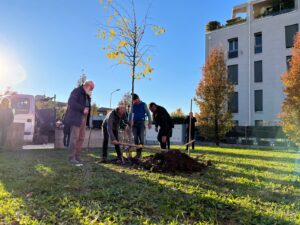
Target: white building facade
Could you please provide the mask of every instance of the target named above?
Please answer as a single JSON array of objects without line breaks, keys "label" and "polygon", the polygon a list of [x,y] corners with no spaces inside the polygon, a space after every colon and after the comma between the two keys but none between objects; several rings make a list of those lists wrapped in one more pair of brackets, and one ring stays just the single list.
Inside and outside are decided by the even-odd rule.
[{"label": "white building facade", "polygon": [[235,122],[241,126],[266,125],[277,125],[279,121],[278,115],[281,111],[281,106],[284,99],[283,86],[281,80],[281,75],[288,69],[294,35],[299,31],[300,17],[300,0],[278,0],[278,4],[274,6],[274,1],[270,0],[254,0],[234,7],[232,13],[232,19],[227,22],[227,26],[206,32],[206,58],[211,48],[224,48],[226,55],[226,60],[228,68],[228,77],[235,85],[235,94],[229,106],[233,113]]}]

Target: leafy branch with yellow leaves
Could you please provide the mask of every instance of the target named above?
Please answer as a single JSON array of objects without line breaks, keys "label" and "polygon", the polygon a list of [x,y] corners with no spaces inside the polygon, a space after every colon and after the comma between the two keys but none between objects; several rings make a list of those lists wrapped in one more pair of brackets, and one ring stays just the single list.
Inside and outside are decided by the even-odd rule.
[{"label": "leafy branch with yellow leaves", "polygon": [[106,17],[106,22],[101,24],[98,30],[98,38],[104,42],[105,46],[101,49],[106,52],[106,57],[110,60],[118,61],[116,65],[126,65],[130,67],[130,74],[132,82],[132,95],[134,92],[134,88],[135,80],[148,77],[149,81],[153,72],[153,69],[150,65],[152,59],[149,52],[153,46],[144,44],[144,38],[145,32],[151,28],[155,35],[160,35],[165,33],[165,29],[161,26],[148,23],[150,6],[148,8],[144,17],[141,21],[139,21],[136,13],[135,0],[128,0],[127,8],[120,4],[121,1],[124,5],[125,0],[120,1],[116,0],[100,0],[100,3],[103,7]]}]

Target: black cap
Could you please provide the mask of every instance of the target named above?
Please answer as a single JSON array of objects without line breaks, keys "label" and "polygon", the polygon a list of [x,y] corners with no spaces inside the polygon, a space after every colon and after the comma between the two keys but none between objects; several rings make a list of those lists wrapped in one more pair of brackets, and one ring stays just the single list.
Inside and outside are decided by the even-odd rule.
[{"label": "black cap", "polygon": [[133,94],[133,100],[135,100],[139,99],[139,96],[137,94]]}]

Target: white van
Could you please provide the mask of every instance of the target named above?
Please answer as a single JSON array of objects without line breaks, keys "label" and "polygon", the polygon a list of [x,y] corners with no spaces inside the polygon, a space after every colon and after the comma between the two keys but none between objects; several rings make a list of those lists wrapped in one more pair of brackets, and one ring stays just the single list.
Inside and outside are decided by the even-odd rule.
[{"label": "white van", "polygon": [[24,137],[24,141],[27,143],[31,143],[33,140],[35,124],[35,99],[33,95],[13,94],[11,95],[5,95],[0,97],[0,101],[5,98],[9,100],[14,113],[14,122],[17,123],[23,123],[25,124]]}]

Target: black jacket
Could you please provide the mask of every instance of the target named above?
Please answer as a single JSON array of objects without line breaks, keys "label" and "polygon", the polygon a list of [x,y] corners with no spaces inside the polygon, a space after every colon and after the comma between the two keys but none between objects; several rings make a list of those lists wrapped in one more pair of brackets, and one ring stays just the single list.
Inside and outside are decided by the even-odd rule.
[{"label": "black jacket", "polygon": [[[195,131],[195,124],[197,121],[195,117],[193,117],[191,121],[191,132],[194,133]],[[189,132],[189,128],[190,120],[190,116],[187,116],[185,120],[186,128],[188,134]]]},{"label": "black jacket", "polygon": [[91,109],[91,99],[89,95],[87,95],[82,85],[81,87],[76,88],[72,91],[68,101],[68,108],[64,119],[64,123],[69,125],[70,126],[75,126],[80,127],[84,116],[84,108],[88,107],[89,111],[87,117],[87,126],[89,126],[90,115]]},{"label": "black jacket", "polygon": [[171,117],[165,108],[158,105],[157,104],[157,108],[156,112],[153,113],[153,120],[155,121],[155,125],[156,127],[160,126],[160,132],[162,136],[167,136],[169,132],[174,126],[174,125],[173,121]]}]

